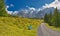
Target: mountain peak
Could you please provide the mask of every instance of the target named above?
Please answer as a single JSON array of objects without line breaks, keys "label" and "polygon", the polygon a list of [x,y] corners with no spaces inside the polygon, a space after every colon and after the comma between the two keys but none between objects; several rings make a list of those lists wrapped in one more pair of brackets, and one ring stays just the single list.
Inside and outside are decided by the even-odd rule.
[{"label": "mountain peak", "polygon": [[51,8],[52,7],[56,8],[56,6],[59,10],[60,8],[60,1],[59,0],[55,0],[55,1],[49,4],[44,4],[46,5],[42,7],[45,9],[46,8]]},{"label": "mountain peak", "polygon": [[55,0],[54,4],[56,4],[56,5],[60,3],[59,0]]},{"label": "mountain peak", "polygon": [[59,0],[54,0],[57,1]]}]

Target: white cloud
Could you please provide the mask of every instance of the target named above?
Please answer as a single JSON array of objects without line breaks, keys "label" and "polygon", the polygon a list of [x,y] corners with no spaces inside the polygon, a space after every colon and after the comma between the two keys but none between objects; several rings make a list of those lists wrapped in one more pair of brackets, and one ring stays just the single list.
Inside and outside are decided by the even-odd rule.
[{"label": "white cloud", "polygon": [[25,6],[29,9],[26,11],[31,13],[29,14],[31,14],[38,9],[34,8],[34,7]]},{"label": "white cloud", "polygon": [[13,12],[14,11],[7,11],[7,13],[11,15]]},{"label": "white cloud", "polygon": [[9,5],[12,7],[15,5],[11,4]]},{"label": "white cloud", "polygon": [[9,8],[9,6],[6,6],[6,8]]},{"label": "white cloud", "polygon": [[56,0],[55,1],[49,4],[44,4],[46,5],[42,7],[44,8],[48,8],[52,7],[56,8],[56,6],[59,10],[60,8],[60,1]]},{"label": "white cloud", "polygon": [[[39,8],[37,9],[33,7],[25,6],[29,9],[23,9],[22,11],[25,13],[29,13],[29,11],[31,15],[34,11],[37,13],[41,10],[46,9],[44,8],[49,8],[53,7],[56,8],[56,6],[59,10],[60,8],[60,1],[56,0],[55,1],[49,4],[45,4],[45,5],[41,7],[43,8]],[[13,13],[13,11],[9,11],[7,9],[11,6],[15,6],[12,4],[9,6],[6,6],[6,10],[8,14],[13,14],[11,13],[15,14],[19,13],[17,12],[19,11],[14,11],[15,12]]]},{"label": "white cloud", "polygon": [[16,15],[18,14],[18,11],[14,11],[13,14]]},{"label": "white cloud", "polygon": [[28,14],[28,9],[24,9],[20,10],[20,11],[26,14],[27,12]]},{"label": "white cloud", "polygon": [[35,11],[36,9],[32,7],[28,9],[33,10]]},{"label": "white cloud", "polygon": [[11,6],[6,6],[5,10],[7,11],[7,13],[11,15],[12,14],[17,14],[19,12],[17,11],[12,12],[14,11],[8,11],[7,9]]},{"label": "white cloud", "polygon": [[30,10],[34,10],[35,12],[36,8],[27,6],[25,6]]},{"label": "white cloud", "polygon": [[60,9],[60,1],[59,0],[55,0],[55,1],[49,4],[45,4],[45,5],[41,7],[43,8],[40,8],[36,9],[36,13],[37,13],[42,10],[48,8],[54,7],[54,8],[58,7],[56,8]]},{"label": "white cloud", "polygon": [[35,10],[36,12],[36,9],[32,7],[29,7],[30,13],[31,15]]},{"label": "white cloud", "polygon": [[7,5],[5,10],[7,11],[8,14],[12,14],[13,11],[8,11],[7,9],[10,7],[8,6]]}]

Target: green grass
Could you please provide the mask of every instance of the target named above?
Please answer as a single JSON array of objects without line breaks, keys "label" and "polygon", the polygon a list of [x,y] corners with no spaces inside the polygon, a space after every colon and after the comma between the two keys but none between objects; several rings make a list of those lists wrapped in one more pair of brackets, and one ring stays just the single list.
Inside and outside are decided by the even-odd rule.
[{"label": "green grass", "polygon": [[[23,18],[11,17],[0,17],[0,36],[36,36],[37,34],[37,29],[38,27],[42,21],[37,19],[33,19]],[[28,26],[31,25],[32,25],[32,29],[30,30],[28,30]]]},{"label": "green grass", "polygon": [[60,28],[58,27],[52,26],[48,26],[50,25],[46,24],[47,27],[53,30],[60,32]]}]

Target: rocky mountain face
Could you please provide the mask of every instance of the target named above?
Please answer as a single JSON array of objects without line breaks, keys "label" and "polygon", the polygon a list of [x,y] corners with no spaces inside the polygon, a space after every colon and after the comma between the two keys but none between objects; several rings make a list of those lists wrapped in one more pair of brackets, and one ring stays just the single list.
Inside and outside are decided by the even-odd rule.
[{"label": "rocky mountain face", "polygon": [[46,12],[47,13],[49,14],[51,11],[53,14],[54,8],[52,6],[51,8],[47,8],[39,11],[38,12],[39,13],[35,13],[38,11],[30,10],[27,10],[29,11],[23,10],[18,12],[17,15],[24,17],[31,18],[43,18]]}]

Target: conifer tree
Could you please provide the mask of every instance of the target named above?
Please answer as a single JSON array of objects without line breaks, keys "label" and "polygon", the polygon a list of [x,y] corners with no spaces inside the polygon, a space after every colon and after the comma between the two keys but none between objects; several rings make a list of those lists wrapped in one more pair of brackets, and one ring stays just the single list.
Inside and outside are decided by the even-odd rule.
[{"label": "conifer tree", "polygon": [[51,26],[52,25],[58,27],[60,27],[60,14],[57,8],[54,10],[54,14],[53,15],[50,11],[50,14],[46,15],[48,14],[45,14],[44,19],[44,21],[50,25]]},{"label": "conifer tree", "polygon": [[46,22],[48,22],[48,17],[46,13],[44,17],[44,22],[48,23]]},{"label": "conifer tree", "polygon": [[[58,10],[57,7],[54,11],[54,13],[52,19],[49,19],[52,21],[50,21],[54,26],[59,27],[60,27],[60,15]],[[50,17],[51,17],[51,16],[50,15]]]},{"label": "conifer tree", "polygon": [[5,10],[5,5],[4,0],[0,0],[0,16],[8,16],[7,12]]},{"label": "conifer tree", "polygon": [[54,12],[55,24],[55,26],[58,26],[59,17],[59,13],[57,7]]},{"label": "conifer tree", "polygon": [[51,27],[52,25],[52,13],[51,11],[49,15],[48,13],[48,22]]}]

